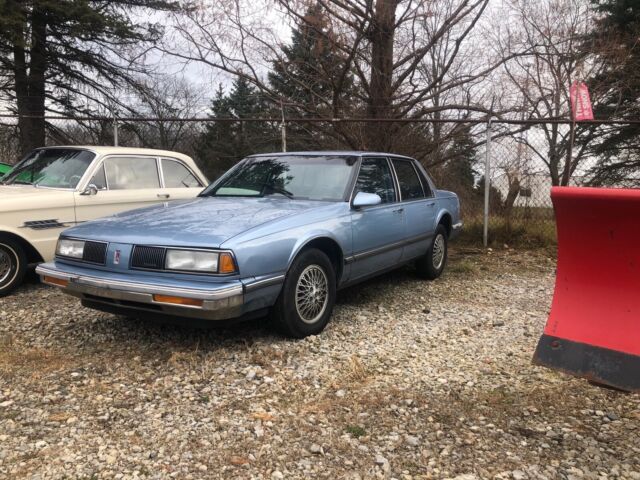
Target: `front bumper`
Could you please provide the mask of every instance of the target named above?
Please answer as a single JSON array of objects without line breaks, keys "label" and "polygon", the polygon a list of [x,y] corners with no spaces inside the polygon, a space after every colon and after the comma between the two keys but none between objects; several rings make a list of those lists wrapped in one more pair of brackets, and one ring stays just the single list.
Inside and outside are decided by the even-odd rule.
[{"label": "front bumper", "polygon": [[[97,308],[102,307],[106,310],[126,310],[211,320],[221,320],[239,317],[244,313],[245,295],[246,286],[238,280],[231,282],[206,284],[206,289],[180,285],[143,283],[124,279],[99,277],[88,274],[62,270],[54,264],[42,264],[35,269],[44,283],[61,288],[64,293],[77,297]],[[158,297],[168,297],[194,300],[197,305],[179,305],[162,301],[158,301]]]}]

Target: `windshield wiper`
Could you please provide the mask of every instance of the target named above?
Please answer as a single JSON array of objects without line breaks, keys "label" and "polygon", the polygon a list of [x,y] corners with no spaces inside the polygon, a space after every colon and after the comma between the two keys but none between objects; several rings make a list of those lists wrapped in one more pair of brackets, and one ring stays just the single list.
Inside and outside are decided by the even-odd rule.
[{"label": "windshield wiper", "polygon": [[[24,181],[18,180],[14,180],[14,181],[10,183],[12,184],[29,185],[33,185],[33,183],[31,182]],[[3,184],[6,184],[6,182],[3,182]]]},{"label": "windshield wiper", "polygon": [[276,186],[276,185],[266,183],[262,185],[262,186],[267,188],[276,193],[282,194],[283,195],[291,199],[295,198],[294,197],[294,194],[286,189],[285,188]]}]

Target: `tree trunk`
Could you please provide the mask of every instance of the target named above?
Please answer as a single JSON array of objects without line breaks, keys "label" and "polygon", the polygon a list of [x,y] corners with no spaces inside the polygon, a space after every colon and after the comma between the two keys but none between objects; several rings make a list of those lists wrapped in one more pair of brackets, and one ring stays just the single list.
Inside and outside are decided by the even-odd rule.
[{"label": "tree trunk", "polygon": [[45,145],[45,88],[47,64],[46,41],[46,33],[47,23],[46,14],[36,3],[32,11],[31,26],[31,43],[29,63],[27,66],[25,50],[23,46],[25,42],[24,35],[24,26],[16,28],[16,34],[13,41],[15,84],[16,103],[19,117],[18,124],[20,135],[20,151],[24,154],[35,148]]},{"label": "tree trunk", "polygon": [[504,214],[508,221],[510,220],[511,213],[515,202],[520,192],[520,180],[516,173],[516,175],[508,179],[509,185],[508,192],[503,204],[504,210]]},{"label": "tree trunk", "polygon": [[[383,119],[392,117],[392,97],[393,60],[395,25],[395,16],[398,0],[377,0],[374,14],[370,28],[371,52],[370,94],[368,108],[368,117],[376,119]],[[392,146],[392,136],[389,125],[381,122],[367,124],[367,149],[382,151],[390,150]]]}]

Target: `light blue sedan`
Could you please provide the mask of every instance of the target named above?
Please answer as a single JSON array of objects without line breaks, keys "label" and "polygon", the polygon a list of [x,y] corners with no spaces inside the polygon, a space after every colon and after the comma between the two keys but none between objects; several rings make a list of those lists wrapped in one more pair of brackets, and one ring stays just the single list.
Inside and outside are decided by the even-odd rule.
[{"label": "light blue sedan", "polygon": [[211,320],[255,317],[269,314],[286,335],[299,338],[321,332],[329,321],[337,290],[414,261],[420,276],[431,280],[440,276],[446,264],[448,242],[461,228],[457,195],[437,189],[418,161],[400,155],[348,151],[262,154],[244,159],[193,199],[144,208],[85,223],[64,231],[58,242],[55,262],[40,265],[37,270],[43,281],[81,299],[83,306],[133,317],[187,317]]}]

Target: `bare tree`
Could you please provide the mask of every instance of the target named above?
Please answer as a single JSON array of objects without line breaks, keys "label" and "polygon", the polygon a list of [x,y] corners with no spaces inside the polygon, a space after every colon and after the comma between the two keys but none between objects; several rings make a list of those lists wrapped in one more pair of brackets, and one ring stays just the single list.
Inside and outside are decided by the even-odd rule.
[{"label": "bare tree", "polygon": [[195,124],[184,119],[195,117],[202,113],[204,96],[201,91],[197,91],[186,79],[179,77],[163,77],[156,76],[140,81],[140,87],[131,92],[131,100],[127,110],[123,109],[123,115],[145,118],[150,118],[154,120],[125,122],[122,126],[122,131],[132,133],[135,138],[134,142],[143,147],[185,151],[191,152],[193,148],[193,141],[198,132]]},{"label": "bare tree", "polygon": [[[508,24],[517,26],[495,36],[496,42],[504,57],[511,57],[503,66],[504,78],[514,93],[510,96],[514,109],[519,107],[523,119],[554,120],[571,119],[569,88],[572,82],[589,78],[602,68],[602,62],[595,56],[581,48],[585,37],[592,27],[593,17],[589,4],[581,0],[548,0],[537,2],[522,0],[511,0],[501,17],[513,18]],[[580,127],[577,147],[572,149],[571,126],[555,123],[541,123],[532,129],[526,143],[538,162],[546,167],[553,185],[568,185],[572,176],[588,156],[588,144],[597,132],[594,126]],[[592,100],[597,102],[600,93],[597,88],[592,88]],[[513,51],[526,52],[526,55],[513,55]]]},{"label": "bare tree", "polygon": [[[449,91],[470,92],[469,86],[484,79],[503,62],[505,58],[473,63],[466,70],[462,60],[469,51],[469,44],[490,0],[445,0],[441,2],[422,0],[316,0],[328,22],[312,22],[305,15],[308,2],[292,0],[278,0],[279,11],[260,10],[245,0],[229,0],[215,3],[203,2],[202,7],[174,17],[174,34],[162,49],[187,61],[196,61],[228,74],[247,78],[277,105],[288,102],[286,98],[280,98],[266,79],[266,73],[274,63],[283,62],[281,31],[273,27],[274,23],[305,24],[311,29],[318,28],[340,55],[342,69],[332,71],[327,83],[333,87],[324,97],[314,92],[313,110],[317,117],[338,117],[346,115],[361,115],[381,122],[368,124],[364,130],[335,123],[317,127],[326,129],[352,147],[385,150],[407,150],[406,133],[411,127],[404,124],[388,124],[384,120],[404,118],[422,119],[439,112],[455,116],[470,116],[473,112],[486,113],[487,108],[468,95],[445,95]],[[355,88],[348,86],[347,77],[355,78]],[[423,158],[429,154],[429,148],[422,148]],[[425,136],[422,128],[418,134],[408,137]],[[434,59],[438,62],[435,68],[429,68]],[[185,46],[176,50],[176,43]]]}]

